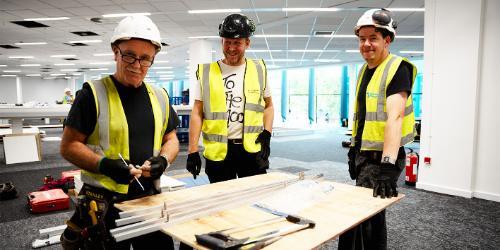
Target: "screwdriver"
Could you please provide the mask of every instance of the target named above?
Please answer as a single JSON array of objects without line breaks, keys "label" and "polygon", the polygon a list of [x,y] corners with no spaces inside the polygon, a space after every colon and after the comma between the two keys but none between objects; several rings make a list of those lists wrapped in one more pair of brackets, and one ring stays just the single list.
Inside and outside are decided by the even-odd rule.
[{"label": "screwdriver", "polygon": [[[143,186],[140,182],[136,176],[134,176],[135,179],[142,189],[144,192],[145,190]],[[122,156],[121,153],[118,153],[118,154],[120,158],[127,167],[128,167],[128,165]]]}]

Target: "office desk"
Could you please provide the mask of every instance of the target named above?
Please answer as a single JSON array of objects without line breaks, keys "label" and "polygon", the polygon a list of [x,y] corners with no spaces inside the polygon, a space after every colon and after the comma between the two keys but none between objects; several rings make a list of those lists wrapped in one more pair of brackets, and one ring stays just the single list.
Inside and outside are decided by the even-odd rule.
[{"label": "office desk", "polygon": [[12,127],[12,134],[18,134],[23,133],[22,126],[23,128],[23,118],[65,118],[67,115],[72,105],[66,104],[62,105],[43,107],[36,107],[14,106],[0,106],[0,119],[9,119]]},{"label": "office desk", "polygon": [[[288,235],[265,248],[267,249],[311,249],[339,236],[340,234],[364,221],[389,206],[402,199],[403,195],[389,199],[373,198],[371,189],[333,182],[334,190],[329,193],[325,199],[308,208],[301,211],[296,215],[315,221],[316,225],[315,229],[308,229]],[[197,244],[194,235],[206,233],[238,226],[242,226],[276,217],[249,204],[245,204],[216,213],[163,228],[163,232],[197,249],[206,249]],[[215,194],[223,190],[236,190],[264,185],[274,181],[292,179],[293,175],[276,172],[266,174],[195,187],[124,202],[115,206],[124,211],[162,204],[164,201],[169,202],[188,200],[198,197],[204,197]]]}]

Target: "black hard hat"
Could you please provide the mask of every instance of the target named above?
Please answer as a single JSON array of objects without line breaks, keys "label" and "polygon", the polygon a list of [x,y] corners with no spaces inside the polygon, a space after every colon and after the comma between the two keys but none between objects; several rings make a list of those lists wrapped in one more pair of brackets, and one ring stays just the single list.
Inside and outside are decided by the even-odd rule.
[{"label": "black hard hat", "polygon": [[255,25],[253,21],[244,15],[238,14],[232,14],[227,16],[219,26],[219,36],[226,38],[247,38],[253,35],[253,33],[255,30]]}]

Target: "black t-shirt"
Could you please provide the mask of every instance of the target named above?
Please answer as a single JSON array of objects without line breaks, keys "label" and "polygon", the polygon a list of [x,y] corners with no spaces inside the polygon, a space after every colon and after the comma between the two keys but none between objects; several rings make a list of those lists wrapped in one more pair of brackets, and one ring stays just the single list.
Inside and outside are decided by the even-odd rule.
[{"label": "black t-shirt", "polygon": [[[111,77],[120,97],[128,125],[130,162],[135,165],[141,165],[149,158],[153,155],[154,139],[154,118],[151,104],[146,86],[143,84],[137,88],[126,87],[118,82],[112,75]],[[83,87],[75,99],[67,118],[65,124],[88,136],[93,132],[97,122],[97,114],[93,92],[88,84],[84,83]],[[173,108],[170,105],[169,118],[166,133],[173,131],[179,124],[179,120]],[[145,184],[146,180],[144,182],[141,177],[141,183]]]},{"label": "black t-shirt", "polygon": [[[377,67],[370,69],[366,68],[365,72],[361,81],[357,97],[358,107],[357,115],[358,117],[358,124],[357,131],[355,139],[355,144],[358,149],[361,147],[361,140],[364,128],[366,112],[366,95],[367,87]],[[412,98],[410,96],[412,88],[412,72],[413,68],[409,63],[403,60],[397,70],[386,91],[386,98],[391,95],[396,94],[400,92],[406,91],[408,94],[408,98]],[[399,151],[403,150],[404,153],[404,149],[402,146]]]}]

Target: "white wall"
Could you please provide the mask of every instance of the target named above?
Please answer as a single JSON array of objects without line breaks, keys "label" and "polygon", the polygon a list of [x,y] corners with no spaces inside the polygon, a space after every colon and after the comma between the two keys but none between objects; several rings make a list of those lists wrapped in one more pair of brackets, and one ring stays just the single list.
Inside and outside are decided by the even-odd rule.
[{"label": "white wall", "polygon": [[[500,125],[495,110],[500,102],[494,95],[500,90],[494,79],[494,59],[499,57],[497,46],[493,41],[499,37],[498,18],[494,16],[493,10],[498,8],[498,3],[494,0],[473,1],[463,0],[426,0],[425,5],[425,70],[422,109],[421,158],[417,188],[467,197],[477,197],[500,201],[500,182],[491,181],[500,178],[500,172],[494,169],[500,164],[494,162],[494,151],[499,137],[496,128]],[[425,156],[431,157],[432,162],[429,166],[422,163]]]},{"label": "white wall", "polygon": [[500,57],[499,43],[500,45],[500,30],[499,32],[500,16],[497,11],[500,10],[500,1],[496,0],[487,0],[484,6],[484,23],[482,37],[482,57],[480,71],[480,89],[478,99],[477,151],[476,170],[474,181],[474,196],[486,199],[500,201],[500,165],[498,148],[498,144],[500,139],[500,100],[499,96],[500,92],[500,87],[498,75],[498,60]]},{"label": "white wall", "polygon": [[10,103],[16,103],[16,95],[17,97],[16,88],[16,78],[14,77],[0,77],[0,102],[3,103],[5,102]]},{"label": "white wall", "polygon": [[[67,79],[56,79],[44,80],[38,77],[21,77],[23,103],[32,101],[41,102],[46,102],[54,105],[56,100],[61,101],[64,94],[64,89],[67,87],[71,87]],[[0,102],[16,103],[16,77],[0,77]]]}]

